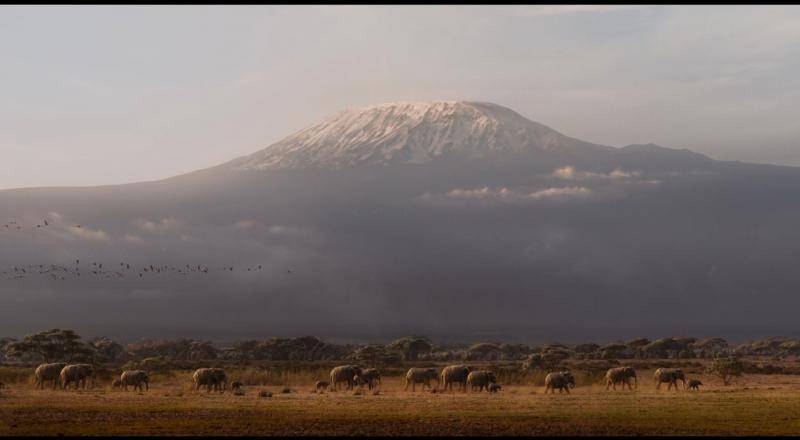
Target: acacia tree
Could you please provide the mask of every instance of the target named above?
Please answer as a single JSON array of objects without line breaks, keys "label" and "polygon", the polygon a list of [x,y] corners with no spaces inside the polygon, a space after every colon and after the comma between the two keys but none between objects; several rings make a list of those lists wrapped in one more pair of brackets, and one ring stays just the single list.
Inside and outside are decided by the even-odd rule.
[{"label": "acacia tree", "polygon": [[11,343],[8,347],[8,355],[15,357],[22,357],[28,355],[37,355],[46,363],[62,360],[67,362],[71,362],[79,357],[88,357],[92,355],[93,351],[90,346],[81,341],[81,337],[73,330],[52,329],[33,334],[26,335],[23,340]]},{"label": "acacia tree", "polygon": [[556,347],[552,347],[543,350],[539,353],[533,354],[528,357],[523,364],[522,369],[527,371],[537,369],[544,371],[553,371],[559,368],[562,362],[570,357],[570,353],[567,351]]},{"label": "acacia tree", "polygon": [[411,361],[417,360],[421,354],[427,354],[431,352],[433,348],[433,343],[427,337],[414,335],[403,337],[392,342],[387,346],[391,349],[398,350],[402,352],[404,360]]},{"label": "acacia tree", "polygon": [[714,360],[709,368],[709,373],[713,374],[722,379],[724,385],[729,385],[734,377],[741,377],[744,371],[745,366],[743,362],[736,357],[719,357]]},{"label": "acacia tree", "polygon": [[354,352],[353,357],[360,362],[366,363],[369,365],[381,365],[383,366],[399,362],[401,358],[401,353],[397,351],[382,345],[366,345],[368,346],[361,347]]}]

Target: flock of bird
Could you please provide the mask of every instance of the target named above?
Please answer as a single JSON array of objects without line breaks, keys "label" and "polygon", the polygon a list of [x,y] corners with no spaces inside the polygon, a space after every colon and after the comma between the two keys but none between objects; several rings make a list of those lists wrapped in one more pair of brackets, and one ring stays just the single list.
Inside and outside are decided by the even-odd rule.
[{"label": "flock of bird", "polygon": [[[56,280],[77,279],[83,277],[108,278],[122,278],[131,277],[142,278],[149,276],[164,274],[175,274],[184,276],[196,274],[201,275],[215,271],[220,272],[243,272],[262,271],[264,266],[260,265],[253,267],[241,267],[229,266],[213,268],[203,265],[191,265],[187,264],[183,266],[167,265],[152,265],[154,264],[136,266],[122,261],[117,265],[108,265],[100,262],[92,262],[88,265],[81,266],[80,259],[76,259],[71,267],[55,264],[34,264],[13,266],[0,271],[0,275],[8,279],[21,279],[36,276],[44,276]],[[290,269],[286,273],[293,273]]]},{"label": "flock of bird", "polygon": [[[205,265],[194,265],[187,264],[182,266],[170,265],[157,265],[153,264],[137,265],[125,262],[110,265],[100,262],[95,262],[82,266],[80,258],[76,258],[73,264],[69,266],[57,264],[34,264],[11,266],[0,271],[0,276],[9,279],[23,279],[38,276],[47,277],[54,280],[76,279],[89,277],[102,278],[143,278],[155,275],[168,274],[174,274],[183,276],[194,275],[203,275],[212,272],[245,272],[262,271],[264,266],[246,267],[227,266],[211,268]],[[0,230],[33,230],[51,226],[53,223],[45,219],[40,223],[29,226],[23,226],[14,219],[3,224]],[[71,227],[81,229],[82,225],[78,224]],[[288,274],[292,274],[292,270],[287,270]]]},{"label": "flock of bird", "polygon": [[[37,223],[36,225],[32,225],[28,227],[24,226],[16,221],[12,220],[2,225],[5,230],[12,230],[35,229],[44,227],[48,227],[52,224],[45,218],[41,223]],[[75,225],[72,227],[78,228],[82,228],[82,225]]]}]

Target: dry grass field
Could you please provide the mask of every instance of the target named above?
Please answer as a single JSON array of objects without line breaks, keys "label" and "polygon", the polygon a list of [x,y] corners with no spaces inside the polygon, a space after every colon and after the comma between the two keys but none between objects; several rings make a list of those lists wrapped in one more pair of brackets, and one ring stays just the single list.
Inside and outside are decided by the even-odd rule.
[{"label": "dry grass field", "polygon": [[[384,378],[379,394],[355,395],[351,392],[312,393],[312,381],[292,383],[292,393],[281,393],[283,386],[246,386],[243,395],[196,392],[190,389],[188,374],[154,379],[151,389],[143,393],[112,390],[107,383],[93,389],[60,391],[38,390],[26,382],[8,384],[0,393],[0,435],[439,435],[673,435],[800,435],[800,376],[776,375],[747,375],[728,387],[709,375],[692,374],[707,384],[699,392],[655,390],[650,371],[640,371],[640,384],[634,391],[607,391],[599,384],[578,386],[571,394],[544,395],[544,387],[529,385],[506,385],[500,393],[437,393],[404,391],[400,377]],[[266,389],[272,392],[272,397],[260,399],[258,391]]]}]

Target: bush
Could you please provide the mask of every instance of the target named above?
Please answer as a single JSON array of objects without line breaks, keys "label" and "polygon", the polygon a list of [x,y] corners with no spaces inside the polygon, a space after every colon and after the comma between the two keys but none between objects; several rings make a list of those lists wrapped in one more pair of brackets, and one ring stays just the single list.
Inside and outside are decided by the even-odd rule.
[{"label": "bush", "polygon": [[728,357],[726,358],[716,358],[709,368],[708,372],[722,379],[724,385],[729,385],[734,377],[740,377],[744,373],[745,365],[742,361],[735,357]]}]

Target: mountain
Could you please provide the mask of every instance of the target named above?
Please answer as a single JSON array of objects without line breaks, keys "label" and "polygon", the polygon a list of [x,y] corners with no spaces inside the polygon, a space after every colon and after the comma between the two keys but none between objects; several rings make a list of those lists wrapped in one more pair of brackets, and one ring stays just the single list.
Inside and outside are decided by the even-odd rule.
[{"label": "mountain", "polygon": [[602,147],[567,137],[546,126],[529,120],[510,109],[489,103],[469,102],[403,102],[370,106],[342,111],[318,124],[302,130],[265,149],[229,163],[229,167],[242,170],[259,170],[289,168],[320,167],[339,168],[360,165],[422,164],[454,156],[472,159],[482,159],[494,154],[518,153],[524,151],[573,150],[577,148],[609,150]]},{"label": "mountain", "polygon": [[[224,338],[307,334],[365,340],[420,333],[441,338],[549,341],[685,334],[736,337],[797,333],[794,312],[800,304],[798,262],[800,169],[716,161],[700,154],[648,144],[616,148],[577,140],[495,104],[470,102],[388,103],[341,112],[259,151],[215,167],[154,182],[87,188],[46,188],[0,191],[0,222],[16,221],[31,227],[23,232],[0,229],[0,270],[39,265],[103,262],[107,265],[209,267],[206,275],[166,273],[56,280],[43,276],[0,276],[0,318],[11,336],[39,328],[74,327],[86,333],[125,337],[174,335]],[[46,217],[50,226],[35,229]]]}]

